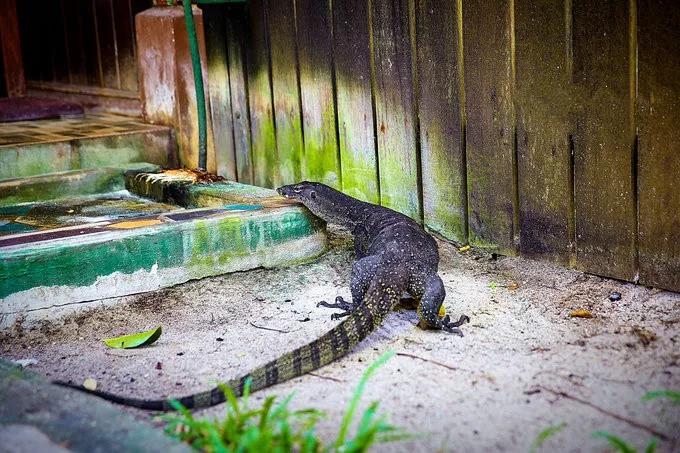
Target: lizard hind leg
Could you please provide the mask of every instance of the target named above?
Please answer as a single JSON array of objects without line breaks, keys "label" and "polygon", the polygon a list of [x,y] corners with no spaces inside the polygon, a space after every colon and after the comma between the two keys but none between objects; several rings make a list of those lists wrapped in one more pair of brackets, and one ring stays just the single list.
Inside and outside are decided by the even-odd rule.
[{"label": "lizard hind leg", "polygon": [[364,296],[377,270],[380,259],[378,256],[367,256],[354,262],[352,267],[351,286],[352,302],[345,301],[342,296],[337,296],[334,303],[329,303],[325,301],[321,301],[316,305],[329,308],[342,309],[343,313],[334,313],[330,318],[334,320],[348,315],[363,303]]},{"label": "lizard hind leg", "polygon": [[448,314],[443,318],[439,318],[438,314],[445,297],[445,289],[441,279],[437,274],[433,274],[425,279],[424,292],[417,310],[420,321],[419,326],[425,329],[432,329],[443,330],[463,337],[463,334],[459,327],[469,321],[469,317],[463,314],[457,322],[451,322]]}]

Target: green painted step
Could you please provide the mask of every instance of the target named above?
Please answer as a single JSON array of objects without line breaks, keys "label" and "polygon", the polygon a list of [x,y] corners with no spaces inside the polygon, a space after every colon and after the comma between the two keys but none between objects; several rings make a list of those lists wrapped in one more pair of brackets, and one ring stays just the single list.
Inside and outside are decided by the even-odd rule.
[{"label": "green painted step", "polygon": [[160,168],[153,164],[135,162],[123,164],[117,167],[109,167],[67,171],[22,178],[0,180],[0,207],[32,202],[64,198],[83,195],[111,192],[125,189],[125,173],[156,171]]},{"label": "green painted step", "polygon": [[19,318],[29,322],[59,316],[67,312],[70,307],[86,308],[87,304],[71,304],[154,290],[199,278],[255,268],[284,266],[312,260],[324,252],[327,245],[324,224],[301,205],[288,202],[271,190],[230,182],[196,183],[173,174],[141,173],[129,170],[127,177],[129,189],[145,189],[164,205],[172,199],[176,207],[163,212],[131,218],[115,218],[90,224],[36,231],[0,237],[0,328],[6,328]]},{"label": "green painted step", "polygon": [[149,130],[131,132],[99,137],[85,137],[80,139],[21,145],[8,145],[0,146],[0,180],[21,178],[72,170],[120,166],[135,162],[148,162],[166,167],[176,152],[176,145],[171,128],[159,126]]}]

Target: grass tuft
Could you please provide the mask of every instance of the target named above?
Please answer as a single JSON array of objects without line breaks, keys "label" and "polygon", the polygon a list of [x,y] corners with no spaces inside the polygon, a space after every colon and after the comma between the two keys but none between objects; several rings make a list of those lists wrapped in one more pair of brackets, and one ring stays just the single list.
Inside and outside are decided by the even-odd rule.
[{"label": "grass tuft", "polygon": [[565,422],[555,425],[550,426],[541,431],[536,437],[532,443],[530,450],[530,453],[536,453],[547,439],[555,435],[561,431],[567,426]]},{"label": "grass tuft", "polygon": [[166,433],[190,445],[196,450],[208,452],[292,452],[310,453],[331,452],[358,453],[367,451],[372,444],[404,440],[411,436],[387,422],[384,415],[378,413],[379,402],[374,402],[361,414],[354,436],[350,437],[349,432],[367,383],[376,370],[395,354],[391,350],[377,359],[364,373],[355,391],[342,421],[336,440],[330,445],[324,445],[315,433],[317,422],[326,415],[316,409],[291,410],[289,406],[294,394],[288,396],[279,402],[275,396],[267,397],[260,408],[252,409],[249,404],[250,381],[245,382],[243,395],[239,401],[228,386],[221,386],[227,400],[225,417],[221,420],[197,419],[177,401],[170,402],[179,413],[163,417],[167,422]]}]

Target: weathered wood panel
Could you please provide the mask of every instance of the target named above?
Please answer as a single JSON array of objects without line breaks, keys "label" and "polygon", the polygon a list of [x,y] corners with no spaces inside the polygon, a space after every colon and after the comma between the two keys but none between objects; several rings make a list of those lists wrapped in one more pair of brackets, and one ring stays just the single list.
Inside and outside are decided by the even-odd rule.
[{"label": "weathered wood panel", "polygon": [[375,89],[375,101],[381,204],[405,214],[419,221],[422,219],[422,208],[420,202],[420,195],[415,116],[416,101],[414,91],[410,21],[411,23],[410,0],[375,0],[371,7]]},{"label": "weathered wood panel", "polygon": [[245,49],[244,42],[247,35],[244,25],[245,11],[242,7],[228,8],[226,25],[227,41],[227,50],[229,66],[229,78],[232,114],[231,118],[234,137],[234,150],[236,165],[237,181],[248,184],[253,184],[253,166],[251,152],[251,144],[248,99],[247,82],[245,63]]},{"label": "weathered wood panel", "polygon": [[419,108],[418,115],[420,127],[424,223],[426,227],[459,242],[467,243],[467,217],[466,169],[462,129],[462,63],[459,59],[461,40],[458,34],[459,4],[446,0],[418,0],[416,13],[417,17],[416,40],[418,44],[417,62],[419,86]]},{"label": "weathered wood panel", "polygon": [[96,38],[99,51],[99,66],[101,85],[108,88],[120,88],[120,77],[115,39],[115,30],[113,24],[113,14],[112,0],[94,0],[95,22]]},{"label": "weathered wood panel", "polygon": [[333,85],[332,54],[332,19],[329,1],[322,2],[315,0],[298,0],[296,5],[297,25],[297,36],[299,48],[299,69],[303,127],[304,135],[304,151],[302,163],[302,174],[304,179],[321,182],[340,189],[340,166],[336,130],[336,115]]},{"label": "weathered wood panel", "polygon": [[522,254],[544,258],[564,264],[573,264],[573,181],[571,147],[570,142],[571,68],[570,23],[566,21],[570,14],[565,14],[565,0],[549,0],[538,2],[527,0],[517,0],[515,4],[516,42],[516,98],[519,195],[520,209],[520,247]]},{"label": "weathered wood panel", "polygon": [[231,93],[230,95],[228,64],[226,44],[226,21],[224,17],[224,9],[222,5],[204,5],[202,9],[203,13],[204,31],[206,41],[208,88],[213,139],[215,144],[215,152],[217,173],[231,180],[236,180],[236,166],[234,150],[234,137],[232,128]]},{"label": "weathered wood panel", "polygon": [[270,38],[270,50],[272,86],[279,170],[281,174],[281,183],[286,184],[295,183],[301,181],[303,154],[303,139],[300,109],[300,98],[297,68],[297,49],[295,29],[295,10],[293,0],[268,0],[268,22]]},{"label": "weathered wood panel", "polygon": [[629,37],[637,31],[629,26],[630,11],[627,2],[573,0],[573,81],[577,99],[581,100],[574,128],[576,257],[577,267],[581,270],[632,281],[636,274],[636,215],[634,177],[632,166],[635,141],[634,108],[635,102],[635,43]]},{"label": "weathered wood panel", "polygon": [[61,0],[61,5],[64,21],[64,28],[66,53],[68,70],[68,80],[70,84],[86,85],[88,82],[86,62],[84,51],[82,31],[82,22],[84,18],[80,9],[81,5],[80,2]]},{"label": "weathered wood panel", "polygon": [[254,183],[259,186],[272,187],[279,185],[281,181],[278,158],[276,151],[276,135],[273,116],[272,95],[270,81],[269,51],[267,27],[265,12],[265,0],[254,0],[249,3],[250,13],[250,32],[247,63],[248,85],[254,178]]},{"label": "weathered wood panel", "polygon": [[2,68],[4,81],[7,95],[11,97],[24,95],[25,89],[25,83],[18,18],[17,15],[16,0],[0,0],[0,56],[3,60]]},{"label": "weathered wood panel", "polygon": [[640,120],[639,139],[639,243],[640,283],[680,291],[680,135],[678,127],[680,120],[680,13],[674,0],[640,0],[638,4],[639,68],[639,116]]},{"label": "weathered wood panel", "polygon": [[374,203],[379,203],[380,195],[378,177],[378,167],[374,135],[375,129],[371,82],[371,66],[368,4],[367,0],[334,0],[333,5],[334,34],[333,50],[336,82],[338,129],[343,191],[356,198]]},{"label": "weathered wood panel", "polygon": [[120,89],[134,92],[138,90],[136,57],[134,43],[135,39],[134,30],[134,20],[131,0],[117,0],[112,3],[113,9],[113,23],[115,31],[117,56],[119,72]]},{"label": "weathered wood panel", "polygon": [[482,0],[472,0],[463,3],[464,76],[466,107],[466,147],[469,213],[469,238],[471,244],[492,249],[502,253],[513,254],[515,250],[514,227],[515,198],[514,175],[513,73],[512,60],[512,0],[489,2]]}]

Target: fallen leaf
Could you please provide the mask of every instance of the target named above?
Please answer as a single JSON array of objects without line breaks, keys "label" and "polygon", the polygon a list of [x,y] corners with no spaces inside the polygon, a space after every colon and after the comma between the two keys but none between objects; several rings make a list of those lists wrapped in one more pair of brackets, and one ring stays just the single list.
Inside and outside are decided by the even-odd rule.
[{"label": "fallen leaf", "polygon": [[444,305],[442,304],[439,309],[438,316],[441,318],[445,317],[446,313],[446,310]]},{"label": "fallen leaf", "polygon": [[149,345],[155,342],[161,335],[163,327],[159,326],[156,328],[143,332],[107,339],[102,340],[106,345],[112,348],[123,349],[137,348],[137,347]]},{"label": "fallen leaf", "polygon": [[461,252],[466,252],[471,249],[471,247],[470,245],[466,245],[464,246],[463,246],[458,249],[460,253]]},{"label": "fallen leaf", "polygon": [[512,291],[517,289],[519,288],[519,284],[515,282],[512,282],[506,286],[507,289]]},{"label": "fallen leaf", "polygon": [[592,318],[593,314],[588,310],[584,309],[576,309],[578,310],[573,310],[569,315],[570,317],[587,318]]},{"label": "fallen leaf", "polygon": [[92,391],[95,391],[97,387],[97,382],[95,379],[91,378],[86,378],[88,379],[85,379],[82,385],[85,389]]},{"label": "fallen leaf", "polygon": [[657,337],[655,333],[647,329],[638,326],[634,326],[632,329],[634,334],[635,334],[643,345],[646,346],[657,339]]}]

